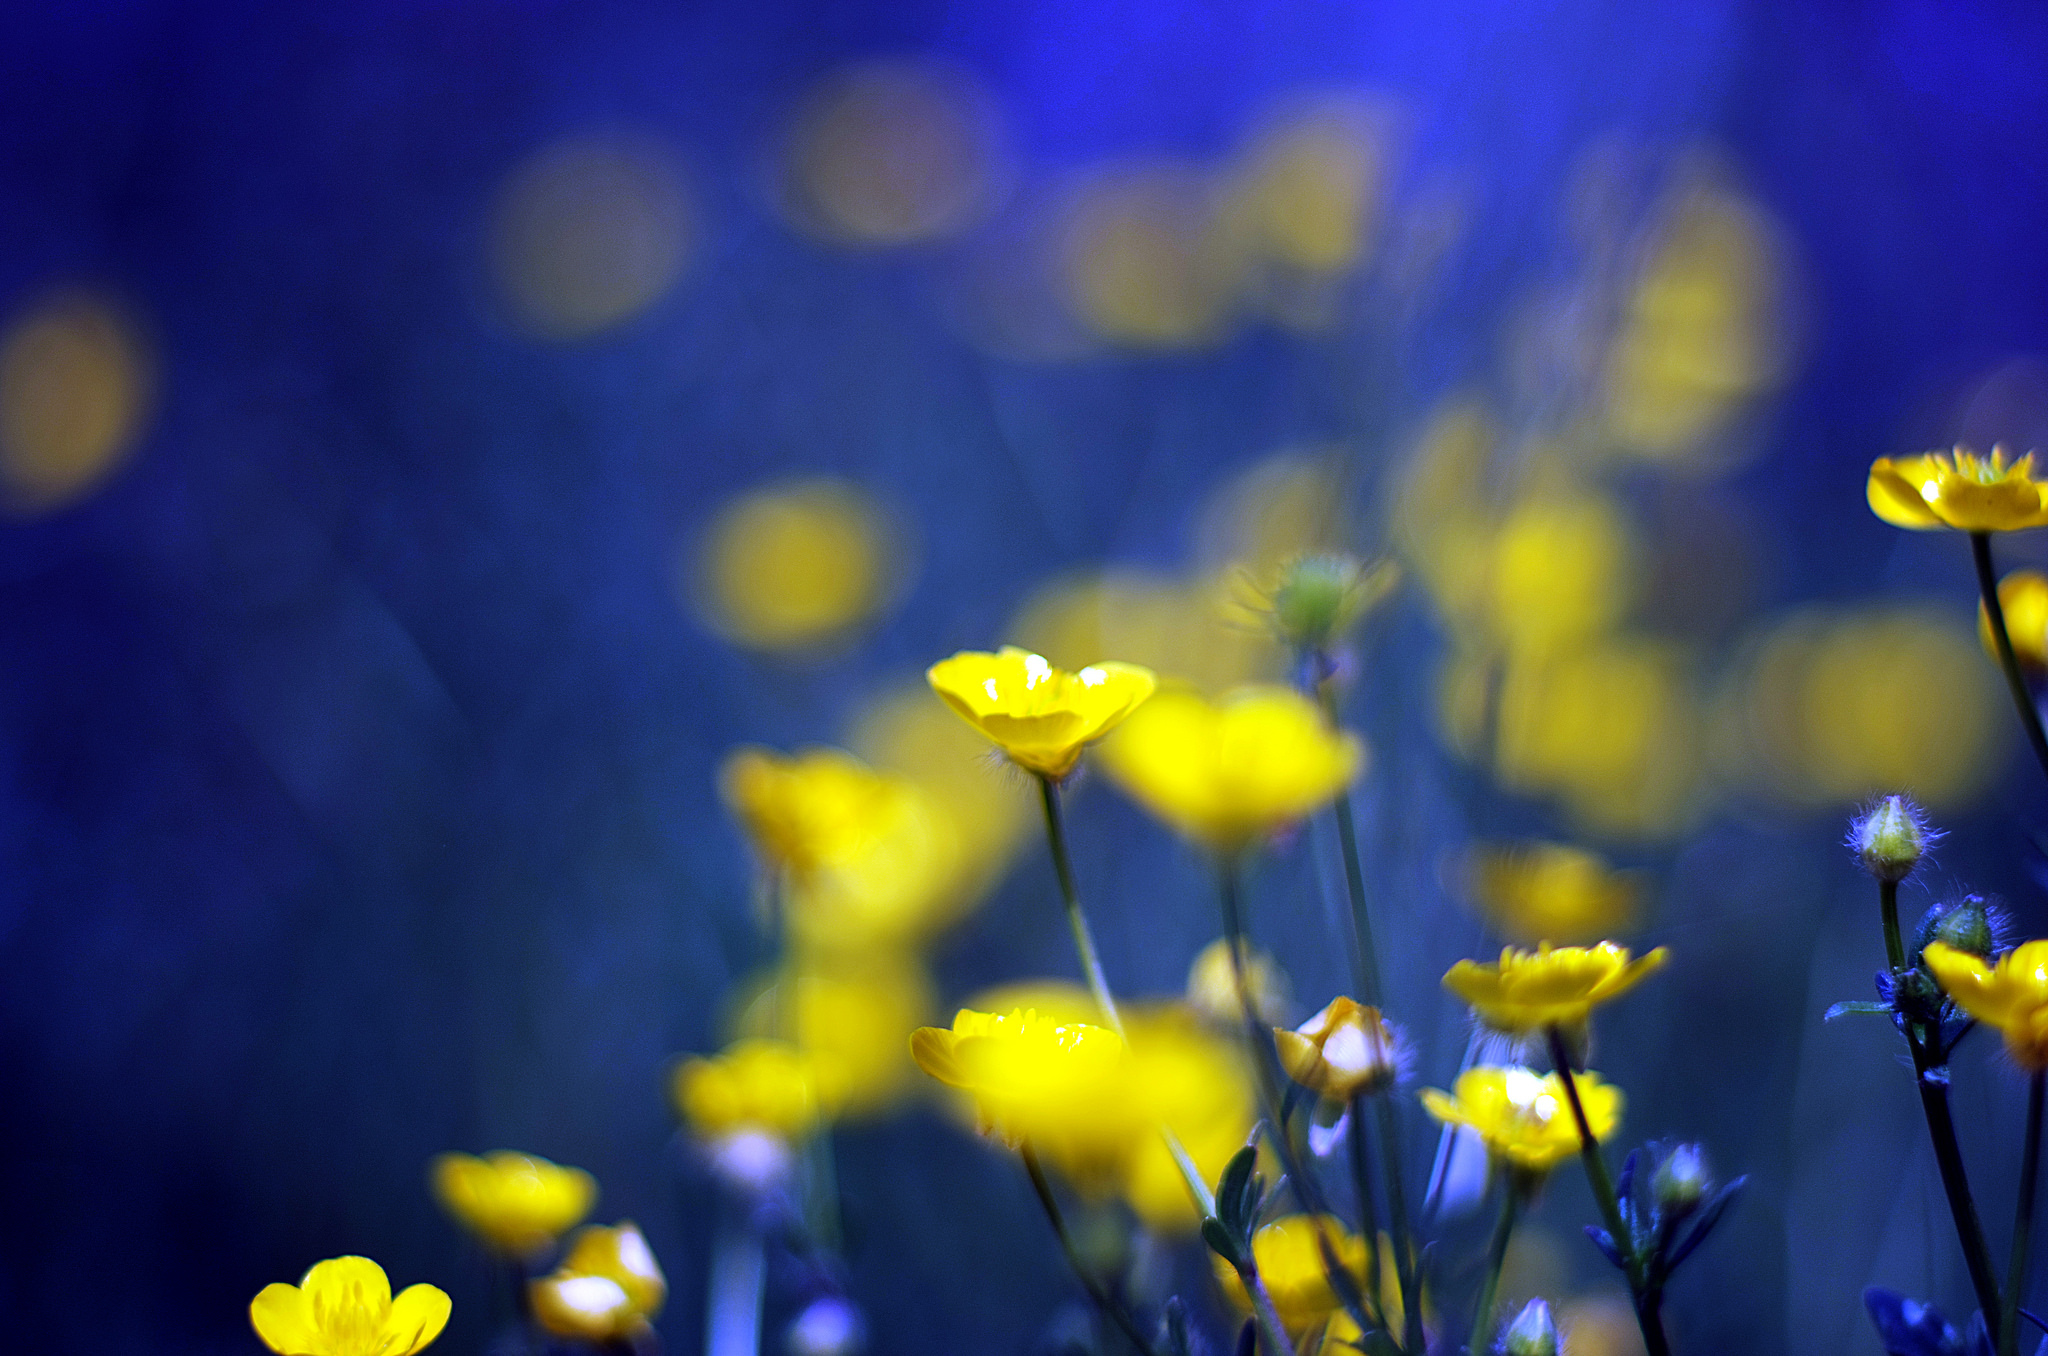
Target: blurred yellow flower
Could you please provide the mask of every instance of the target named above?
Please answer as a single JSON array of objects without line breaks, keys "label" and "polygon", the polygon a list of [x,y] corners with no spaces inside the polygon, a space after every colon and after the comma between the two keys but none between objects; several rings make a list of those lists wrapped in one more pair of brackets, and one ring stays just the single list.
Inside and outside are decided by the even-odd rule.
[{"label": "blurred yellow flower", "polygon": [[1112,1185],[1148,1127],[1125,1092],[1131,1066],[1123,1043],[1113,1031],[1079,1021],[1057,1022],[1027,1008],[997,1014],[962,1008],[950,1028],[921,1027],[911,1035],[912,1056],[927,1074],[972,1096],[980,1130],[1016,1149],[1027,1144],[1084,1189],[1100,1191]]},{"label": "blurred yellow flower", "polygon": [[[1476,1066],[1461,1073],[1451,1096],[1430,1087],[1419,1094],[1426,1111],[1444,1123],[1472,1127],[1494,1155],[1517,1168],[1537,1173],[1580,1151],[1580,1137],[1562,1080],[1556,1074],[1540,1075],[1529,1068]],[[1619,1089],[1602,1082],[1594,1072],[1577,1073],[1575,1081],[1588,1124],[1596,1140],[1606,1140],[1617,1127],[1624,1099]]]},{"label": "blurred yellow flower", "polygon": [[1161,694],[1136,713],[1104,748],[1101,761],[1112,778],[1139,803],[1180,832],[1224,851],[1233,851],[1304,816],[1333,799],[1354,777],[1364,756],[1356,737],[1329,727],[1315,704],[1290,689],[1255,685],[1233,691],[1214,704],[1186,691]]},{"label": "blurred yellow flower", "polygon": [[513,1257],[533,1253],[585,1218],[598,1191],[591,1175],[579,1169],[559,1166],[545,1159],[510,1151],[498,1151],[481,1158],[461,1153],[444,1153],[432,1161],[431,1174],[435,1196],[450,1214],[493,1249]]},{"label": "blurred yellow flower", "polygon": [[1474,902],[1498,931],[1518,942],[1578,943],[1590,941],[1629,926],[1635,913],[1638,887],[1632,874],[1614,871],[1598,854],[1565,844],[1535,841],[1508,846],[1479,847],[1470,854],[1468,884]]},{"label": "blurred yellow flower", "polygon": [[[1295,1336],[1325,1321],[1343,1306],[1330,1280],[1320,1241],[1326,1239],[1342,1267],[1354,1275],[1360,1291],[1367,1289],[1368,1248],[1364,1239],[1350,1232],[1336,1216],[1299,1214],[1282,1217],[1260,1228],[1253,1236],[1254,1263],[1284,1326]],[[1240,1311],[1249,1313],[1250,1306],[1241,1281],[1233,1268],[1219,1257],[1212,1257],[1212,1266],[1223,1290]]]},{"label": "blurred yellow flower", "polygon": [[1021,767],[1053,780],[1066,776],[1078,762],[1083,746],[1101,737],[1152,695],[1157,681],[1149,669],[1107,661],[1071,673],[1052,667],[1043,657],[1012,646],[992,653],[965,650],[932,666],[926,673],[933,690],[952,708]]},{"label": "blurred yellow flower", "polygon": [[1539,945],[1534,951],[1503,948],[1498,963],[1458,962],[1443,978],[1444,987],[1468,1003],[1486,1026],[1508,1033],[1526,1033],[1552,1027],[1573,1027],[1585,1022],[1591,1008],[1621,995],[1663,966],[1669,954],[1662,946],[1633,960],[1629,949],[1610,941],[1592,947]]},{"label": "blurred yellow flower", "polygon": [[1606,494],[1580,488],[1532,494],[1511,508],[1496,533],[1491,554],[1489,631],[1503,644],[1522,655],[1558,653],[1613,629],[1627,608],[1632,582],[1638,574],[1629,525],[1618,502]]},{"label": "blurred yellow flower", "polygon": [[1157,1232],[1192,1233],[1201,1223],[1172,1154],[1158,1128],[1170,1129],[1206,1181],[1215,1181],[1247,1139],[1256,1117],[1255,1094],[1241,1039],[1209,1029],[1186,1008],[1170,1005],[1132,1005],[1124,1013],[1129,1043],[1130,1074],[1121,1087],[1121,1107],[1109,1116],[1126,1124],[1133,1138],[1117,1188],[1148,1227]]},{"label": "blurred yellow flower", "polygon": [[1877,516],[1897,526],[1919,530],[1954,529],[1975,532],[2019,530],[2048,524],[2048,485],[2036,476],[2031,452],[2008,464],[2004,448],[1996,447],[1984,458],[1959,445],[1949,454],[1934,452],[1903,458],[1879,458],[1873,462],[1867,482],[1867,501]]},{"label": "blurred yellow flower", "polygon": [[858,957],[802,960],[768,975],[738,1013],[732,1028],[737,1037],[785,1038],[810,1060],[819,1087],[829,1089],[835,1117],[869,1116],[891,1109],[907,1094],[914,1070],[907,1049],[908,1034],[931,1014],[932,998],[930,981],[915,955],[871,950]]},{"label": "blurred yellow flower", "polygon": [[696,568],[701,609],[715,628],[737,644],[770,651],[799,651],[829,644],[883,609],[895,597],[902,572],[899,549],[885,516],[866,494],[849,483],[825,479],[800,481],[744,495],[723,509],[705,536]]},{"label": "blurred yellow flower", "polygon": [[717,1056],[691,1058],[676,1069],[671,1089],[679,1112],[699,1138],[713,1142],[749,1130],[790,1142],[806,1136],[831,1113],[832,1099],[822,1085],[812,1059],[795,1047],[781,1041],[749,1038],[736,1041]]},{"label": "blurred yellow flower", "polygon": [[[2048,671],[2048,577],[2034,570],[2016,570],[2006,575],[1998,584],[1999,601],[2015,658],[2023,669],[2038,678]],[[1996,662],[1998,658],[1988,610],[1980,600],[1978,608],[1979,638],[1986,653]]]},{"label": "blurred yellow flower", "polygon": [[344,1256],[315,1263],[296,1286],[276,1282],[265,1287],[250,1304],[250,1319],[257,1334],[272,1350],[287,1356],[410,1356],[432,1343],[445,1327],[452,1306],[447,1294],[431,1284],[414,1284],[393,1298],[385,1272],[372,1260],[358,1256]]},{"label": "blurred yellow flower", "polygon": [[878,838],[892,833],[904,817],[914,812],[909,786],[901,779],[877,772],[842,750],[812,747],[790,756],[750,745],[729,753],[719,772],[720,793],[766,860],[800,875],[860,855]]},{"label": "blurred yellow flower", "polygon": [[649,1319],[660,1311],[666,1296],[666,1280],[637,1225],[627,1220],[613,1227],[594,1226],[580,1231],[561,1266],[552,1275],[529,1282],[528,1297],[534,1319],[546,1332],[593,1342],[614,1342],[646,1332]]},{"label": "blurred yellow flower", "polygon": [[2032,1074],[2048,1070],[2048,940],[2034,940],[2011,949],[1993,965],[1975,955],[1938,941],[1928,944],[1922,958],[1949,998],[1974,1018],[2002,1032],[2007,1051],[2019,1066]]},{"label": "blurred yellow flower", "polygon": [[1382,1091],[1391,1086],[1399,1074],[1395,1034],[1376,1008],[1361,1005],[1341,995],[1295,1030],[1276,1028],[1274,1035],[1280,1064],[1292,1080],[1330,1100],[1342,1101]]},{"label": "blurred yellow flower", "polygon": [[[1185,997],[1189,1007],[1206,1019],[1234,1031],[1241,1030],[1244,1019],[1229,939],[1220,937],[1205,946],[1191,965],[1186,982]],[[1283,1016],[1288,1003],[1288,980],[1272,957],[1262,950],[1250,949],[1246,959],[1246,984],[1251,992],[1254,1010],[1264,1021],[1277,1022]]]}]

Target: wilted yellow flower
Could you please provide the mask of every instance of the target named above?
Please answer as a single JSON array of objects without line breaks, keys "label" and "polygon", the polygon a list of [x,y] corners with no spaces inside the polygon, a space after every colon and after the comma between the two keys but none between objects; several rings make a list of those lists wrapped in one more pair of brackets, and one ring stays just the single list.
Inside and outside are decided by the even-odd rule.
[{"label": "wilted yellow flower", "polygon": [[[1331,1283],[1321,1247],[1326,1239],[1343,1269],[1352,1273],[1361,1292],[1367,1288],[1368,1248],[1364,1239],[1350,1232],[1336,1216],[1298,1214],[1280,1218],[1258,1229],[1252,1240],[1255,1267],[1273,1300],[1274,1309],[1289,1332],[1297,1335],[1329,1319],[1343,1304]],[[1234,1269],[1219,1257],[1212,1257],[1212,1265],[1222,1288],[1241,1311],[1249,1312],[1248,1298]]]},{"label": "wilted yellow flower", "polygon": [[660,1311],[666,1296],[666,1279],[637,1226],[628,1220],[613,1227],[592,1226],[579,1233],[562,1264],[553,1275],[530,1282],[527,1295],[535,1322],[554,1335],[596,1342],[610,1342],[630,1338],[647,1330],[649,1319]]},{"label": "wilted yellow flower", "polygon": [[1561,843],[1528,842],[1508,847],[1481,847],[1470,858],[1469,886],[1474,900],[1494,927],[1516,941],[1566,943],[1589,941],[1628,926],[1634,914],[1638,889],[1633,875],[1612,870],[1597,854]]},{"label": "wilted yellow flower", "polygon": [[1376,1008],[1361,1005],[1341,995],[1295,1030],[1276,1029],[1274,1035],[1280,1064],[1294,1081],[1327,1098],[1339,1101],[1379,1092],[1392,1085],[1398,1074],[1395,1034]]},{"label": "wilted yellow flower", "polygon": [[1062,778],[1072,771],[1084,746],[1102,736],[1152,695],[1157,681],[1149,669],[1107,661],[1070,673],[1053,667],[1042,657],[1013,646],[995,652],[963,651],[930,667],[926,676],[937,695],[1021,767],[1045,777]]},{"label": "wilted yellow flower", "polygon": [[[1580,1150],[1581,1140],[1562,1080],[1556,1074],[1540,1075],[1529,1068],[1476,1066],[1461,1073],[1451,1096],[1431,1087],[1419,1093],[1426,1110],[1441,1122],[1472,1127],[1492,1153],[1517,1168],[1537,1172],[1545,1171]],[[1574,1076],[1588,1126],[1596,1140],[1606,1140],[1618,1125],[1624,1098],[1619,1089],[1603,1082],[1590,1070]]]},{"label": "wilted yellow flower", "polygon": [[[1235,1030],[1240,1029],[1244,1019],[1229,939],[1220,937],[1202,948],[1189,969],[1185,992],[1186,1001],[1193,1010],[1209,1020]],[[1268,1023],[1280,1020],[1287,1006],[1288,979],[1268,952],[1248,948],[1245,969],[1245,984],[1250,991],[1254,1011]]]},{"label": "wilted yellow flower", "polygon": [[1354,777],[1364,757],[1361,743],[1352,735],[1330,728],[1313,702],[1288,688],[1254,686],[1237,689],[1213,705],[1193,693],[1173,692],[1156,697],[1132,717],[1102,751],[1103,766],[1128,794],[1181,833],[1228,852],[1301,818],[1335,797]]},{"label": "wilted yellow flower", "polygon": [[742,1039],[715,1056],[690,1058],[675,1071],[672,1090],[679,1112],[699,1137],[710,1142],[750,1130],[787,1141],[802,1138],[830,1113],[831,1099],[821,1085],[813,1060],[792,1045],[770,1039]]},{"label": "wilted yellow flower", "polygon": [[584,1218],[596,1197],[596,1183],[586,1171],[557,1165],[545,1159],[510,1151],[498,1151],[481,1158],[461,1153],[444,1153],[432,1161],[432,1186],[439,1201],[462,1224],[496,1251],[514,1256],[535,1252]]},{"label": "wilted yellow flower", "polygon": [[962,1008],[950,1028],[921,1027],[911,1037],[912,1056],[928,1075],[971,1094],[980,1129],[1014,1148],[1028,1144],[1086,1190],[1110,1186],[1147,1129],[1126,1091],[1131,1066],[1123,1043],[1113,1030],[1078,1021],[1058,1022],[1027,1008],[996,1014]]},{"label": "wilted yellow flower", "polygon": [[1443,978],[1444,987],[1467,1002],[1486,1025],[1502,1032],[1523,1033],[1551,1027],[1572,1027],[1584,1023],[1591,1008],[1622,994],[1666,963],[1668,952],[1662,947],[1633,960],[1629,949],[1610,941],[1592,947],[1539,945],[1534,951],[1503,947],[1499,963],[1458,962]]},{"label": "wilted yellow flower", "polygon": [[1936,940],[1924,949],[1923,960],[1950,999],[1974,1018],[2001,1031],[2009,1055],[2024,1069],[2034,1074],[2048,1068],[2048,940],[2034,940],[2011,949],[1993,965],[1975,955]]},{"label": "wilted yellow flower", "polygon": [[2043,501],[2048,485],[2035,476],[2032,452],[2008,464],[2003,447],[1994,447],[1989,457],[1981,457],[1959,445],[1949,454],[1934,452],[1903,458],[1879,458],[1872,464],[1867,483],[1868,504],[1879,517],[1897,526],[1919,530],[1948,528],[1974,532],[2019,530],[2048,524],[2048,501]]},{"label": "wilted yellow flower", "polygon": [[431,1344],[444,1328],[452,1306],[447,1294],[431,1284],[414,1284],[393,1298],[385,1272],[372,1260],[358,1256],[344,1256],[315,1263],[296,1286],[276,1282],[265,1287],[250,1304],[250,1318],[256,1333],[272,1350],[287,1356],[409,1356]]},{"label": "wilted yellow flower", "polygon": [[[2017,570],[2008,574],[1998,584],[1999,601],[2015,658],[2023,669],[2038,677],[2048,672],[2048,577],[2034,570]],[[1978,609],[1980,642],[1995,662],[1998,657],[1988,611],[1980,600]]]}]

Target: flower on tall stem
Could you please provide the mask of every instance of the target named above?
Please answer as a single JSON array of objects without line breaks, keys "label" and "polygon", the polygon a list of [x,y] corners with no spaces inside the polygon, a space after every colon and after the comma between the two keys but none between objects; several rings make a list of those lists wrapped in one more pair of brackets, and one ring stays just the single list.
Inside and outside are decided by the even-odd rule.
[{"label": "flower on tall stem", "polygon": [[1486,1026],[1508,1034],[1523,1035],[1552,1028],[1582,1029],[1592,1008],[1623,994],[1664,965],[1669,953],[1662,946],[1638,958],[1628,948],[1609,941],[1590,947],[1540,945],[1533,951],[1504,947],[1497,964],[1460,960],[1443,978],[1444,987],[1467,1002]]},{"label": "flower on tall stem", "polygon": [[435,1195],[444,1208],[491,1249],[506,1256],[519,1257],[537,1252],[584,1218],[598,1193],[594,1179],[581,1169],[559,1166],[545,1159],[512,1151],[498,1151],[482,1157],[446,1152],[432,1161],[431,1176]]},{"label": "flower on tall stem", "polygon": [[[1495,1158],[1515,1170],[1537,1174],[1546,1173],[1562,1160],[1580,1154],[1582,1145],[1562,1078],[1556,1073],[1544,1075],[1522,1066],[1475,1066],[1461,1073],[1450,1095],[1431,1087],[1419,1094],[1425,1109],[1440,1122],[1473,1128]],[[1621,1091],[1588,1070],[1576,1075],[1578,1095],[1595,1141],[1605,1141],[1618,1125],[1624,1100]]]},{"label": "flower on tall stem", "polygon": [[997,652],[963,651],[928,668],[927,678],[934,691],[967,722],[997,746],[1016,765],[1055,782],[1073,771],[1085,746],[1103,736],[1151,696],[1157,683],[1152,671],[1133,664],[1102,662],[1071,673],[1054,667],[1040,655],[1007,645]]},{"label": "flower on tall stem", "polygon": [[2009,462],[2004,447],[1994,447],[1987,458],[1958,445],[1950,453],[1934,452],[1899,458],[1880,457],[1870,467],[1866,492],[1869,505],[1878,516],[1893,525],[1916,530],[1952,529],[1973,532],[2011,531],[2048,525],[2048,484],[2036,475],[2032,452]]},{"label": "flower on tall stem", "polygon": [[446,1325],[452,1306],[447,1294],[431,1284],[414,1284],[393,1297],[385,1271],[372,1260],[358,1256],[344,1256],[315,1263],[296,1286],[282,1283],[267,1285],[250,1304],[251,1325],[267,1346],[284,1356],[410,1356],[432,1343]]}]

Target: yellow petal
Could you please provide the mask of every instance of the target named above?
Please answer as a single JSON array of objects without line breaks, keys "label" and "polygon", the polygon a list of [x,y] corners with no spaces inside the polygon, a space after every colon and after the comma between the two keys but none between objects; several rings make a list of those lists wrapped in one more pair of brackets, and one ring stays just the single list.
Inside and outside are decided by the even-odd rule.
[{"label": "yellow petal", "polygon": [[300,1356],[318,1351],[319,1341],[310,1303],[304,1291],[297,1287],[282,1283],[274,1283],[265,1287],[250,1303],[250,1318],[257,1335],[274,1351],[287,1356]]},{"label": "yellow petal", "polygon": [[411,1356],[433,1342],[444,1329],[451,1312],[451,1299],[445,1292],[430,1284],[414,1284],[393,1299],[391,1316],[385,1330],[395,1338],[387,1356]]},{"label": "yellow petal", "polygon": [[967,1086],[955,1056],[956,1037],[954,1032],[943,1028],[921,1027],[912,1033],[910,1044],[913,1059],[925,1073],[951,1086],[960,1087]]},{"label": "yellow petal", "polygon": [[339,1309],[345,1306],[360,1306],[378,1314],[388,1311],[391,1295],[387,1276],[380,1265],[365,1257],[350,1255],[321,1261],[310,1268],[299,1284],[314,1312],[324,1308]]},{"label": "yellow petal", "polygon": [[[1866,496],[1870,507],[1881,519],[1896,526],[1918,530],[1940,529],[1947,525],[1931,508],[1918,486],[1932,476],[1917,464],[1924,462],[1924,458],[1903,459],[1899,464],[1888,458],[1880,458],[1872,465],[1867,483]],[[1912,470],[1901,475],[1903,463],[1913,463]]]}]

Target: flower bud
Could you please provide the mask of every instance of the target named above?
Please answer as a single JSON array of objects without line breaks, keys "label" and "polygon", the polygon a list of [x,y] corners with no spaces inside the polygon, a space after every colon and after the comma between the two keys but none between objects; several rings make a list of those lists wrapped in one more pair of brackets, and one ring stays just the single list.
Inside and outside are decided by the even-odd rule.
[{"label": "flower bud", "polygon": [[1559,1356],[1558,1333],[1548,1305],[1542,1298],[1530,1300],[1502,1333],[1498,1349],[1502,1356]]},{"label": "flower bud", "polygon": [[1921,946],[1938,940],[1956,950],[1987,959],[1996,951],[1995,929],[1986,901],[1981,895],[1970,894],[1959,900],[1936,906],[1923,921],[1921,927]]},{"label": "flower bud", "polygon": [[[1234,1030],[1242,1029],[1243,1013],[1229,941],[1219,938],[1204,947],[1190,967],[1185,994],[1187,1003],[1209,1021]],[[1269,954],[1251,949],[1246,959],[1245,976],[1255,1011],[1268,1022],[1283,1018],[1288,1004],[1288,981]]]},{"label": "flower bud", "polygon": [[1396,567],[1385,561],[1369,568],[1345,554],[1304,556],[1286,566],[1269,600],[1273,627],[1282,639],[1299,650],[1326,651],[1334,640],[1389,591],[1396,579]]},{"label": "flower bud", "polygon": [[1376,1008],[1362,1006],[1341,995],[1296,1030],[1276,1029],[1274,1034],[1280,1062],[1291,1079],[1335,1102],[1383,1091],[1395,1082],[1399,1073],[1395,1034]]},{"label": "flower bud", "polygon": [[1702,1149],[1697,1144],[1681,1144],[1669,1152],[1658,1165],[1652,1180],[1652,1195],[1658,1210],[1667,1215],[1682,1215],[1694,1209],[1712,1188],[1712,1181],[1705,1162]]},{"label": "flower bud", "polygon": [[1896,883],[1910,875],[1938,834],[1928,828],[1922,811],[1904,796],[1895,794],[1881,799],[1866,813],[1853,820],[1848,841],[1863,867],[1877,880]]}]

